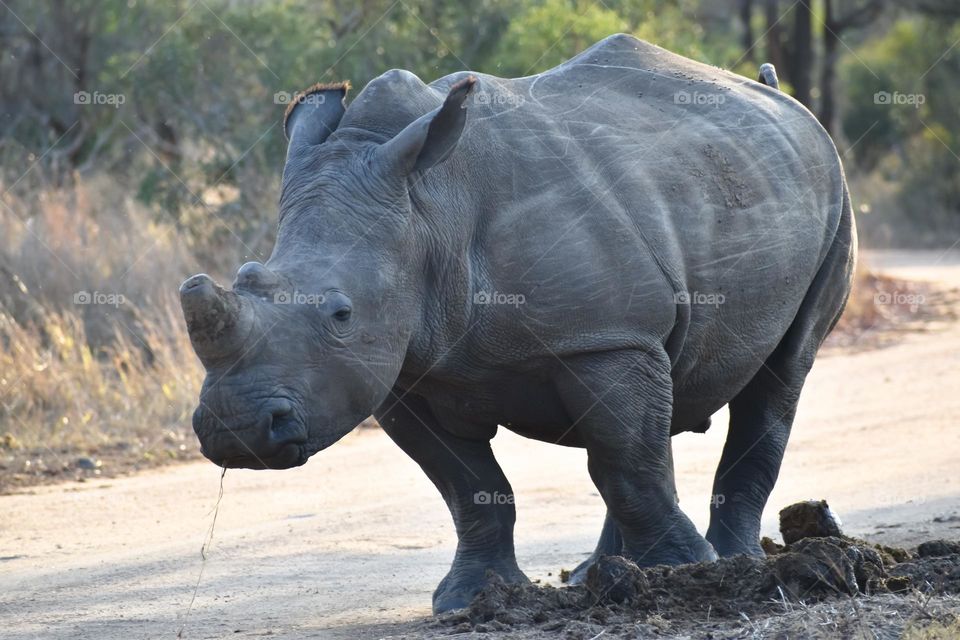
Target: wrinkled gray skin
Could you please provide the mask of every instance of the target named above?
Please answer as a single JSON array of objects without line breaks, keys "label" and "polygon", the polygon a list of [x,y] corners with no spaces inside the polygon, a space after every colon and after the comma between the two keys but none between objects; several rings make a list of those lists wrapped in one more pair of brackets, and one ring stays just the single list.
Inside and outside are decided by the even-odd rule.
[{"label": "wrinkled gray skin", "polygon": [[[278,239],[267,264],[244,264],[230,292],[200,274],[185,282],[180,292],[192,340],[208,373],[194,422],[205,456],[223,467],[295,467],[344,436],[370,413],[436,484],[453,515],[459,542],[452,568],[433,595],[436,612],[466,606],[491,568],[509,581],[526,581],[514,558],[512,491],[489,447],[498,425],[535,439],[588,449],[589,471],[609,510],[596,554],[622,554],[644,565],[685,563],[744,553],[758,555],[760,514],[776,479],[804,378],[848,296],[856,249],[855,231],[842,168],[831,140],[805,108],[771,87],[691,61],[623,34],[606,39],[553,71],[517,80],[461,72],[426,85],[407,71],[391,71],[370,82],[344,112],[341,88],[318,89],[294,109],[286,125],[290,143],[283,181]],[[676,503],[670,435],[709,427],[709,416],[728,403],[731,423],[715,482],[709,530],[702,537]]]}]

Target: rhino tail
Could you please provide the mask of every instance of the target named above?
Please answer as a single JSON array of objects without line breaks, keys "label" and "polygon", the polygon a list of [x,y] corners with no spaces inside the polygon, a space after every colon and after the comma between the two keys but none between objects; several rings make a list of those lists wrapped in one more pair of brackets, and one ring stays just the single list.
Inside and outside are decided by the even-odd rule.
[{"label": "rhino tail", "polygon": [[770,63],[763,63],[759,69],[759,73],[758,82],[774,89],[779,90],[779,82],[774,65]]}]

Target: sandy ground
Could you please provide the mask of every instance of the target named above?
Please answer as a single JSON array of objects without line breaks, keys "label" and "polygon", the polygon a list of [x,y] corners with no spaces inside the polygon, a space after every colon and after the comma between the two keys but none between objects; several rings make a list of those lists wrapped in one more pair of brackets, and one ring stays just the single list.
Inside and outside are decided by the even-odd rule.
[{"label": "sandy ground", "polygon": [[[445,506],[419,468],[378,431],[353,434],[300,469],[282,472],[228,471],[212,544],[205,563],[199,553],[212,519],[221,471],[208,463],[193,463],[122,479],[58,485],[0,497],[0,634],[5,638],[174,638],[182,627],[185,638],[256,637],[374,638],[401,631],[395,624],[429,616],[430,593],[446,571],[454,549],[454,534]],[[801,499],[826,498],[842,517],[848,534],[905,545],[936,537],[960,538],[960,476],[956,472],[960,447],[960,322],[908,335],[892,346],[870,351],[832,351],[820,357],[809,379],[780,478],[764,520],[765,533],[776,534],[777,508]],[[497,454],[514,487],[518,502],[517,545],[520,565],[531,578],[556,584],[559,568],[571,568],[589,553],[598,535],[604,508],[588,477],[584,452],[533,442],[503,431],[494,441]],[[718,415],[707,435],[685,434],[674,439],[681,505],[703,531],[712,478],[725,434],[726,415]],[[894,252],[870,254],[869,261],[896,276],[960,287],[960,252],[943,253]],[[202,569],[193,609],[186,614]]]}]

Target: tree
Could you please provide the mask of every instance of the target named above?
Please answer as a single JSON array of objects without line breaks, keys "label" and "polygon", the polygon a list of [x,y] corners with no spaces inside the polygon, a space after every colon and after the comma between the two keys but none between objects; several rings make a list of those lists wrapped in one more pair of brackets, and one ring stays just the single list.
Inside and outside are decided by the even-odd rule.
[{"label": "tree", "polygon": [[606,36],[627,29],[627,24],[618,14],[597,3],[581,0],[545,0],[541,3],[531,5],[512,18],[501,42],[495,67],[491,72],[504,76],[525,75],[553,67]]},{"label": "tree", "polygon": [[875,21],[885,8],[886,0],[871,0],[850,6],[844,14],[838,15],[836,4],[845,4],[836,0],[824,0],[824,10],[823,55],[821,63],[820,90],[820,105],[817,117],[828,132],[834,133],[836,129],[836,107],[835,88],[836,67],[839,57],[838,46],[842,40],[842,35],[853,29],[860,29]]},{"label": "tree", "polygon": [[812,36],[812,17],[811,0],[798,0],[794,6],[793,11],[794,24],[789,50],[788,74],[793,88],[793,96],[808,108],[812,108],[811,94],[814,59]]},{"label": "tree", "polygon": [[783,74],[786,81],[788,68],[786,63],[787,58],[783,42],[783,29],[781,24],[783,16],[779,13],[779,0],[765,0],[764,11],[766,26],[766,40],[767,60],[775,66],[779,73]]},{"label": "tree", "polygon": [[751,62],[755,62],[754,39],[754,35],[752,26],[753,10],[753,0],[740,0],[739,15],[742,31],[742,44],[744,51],[744,58]]}]

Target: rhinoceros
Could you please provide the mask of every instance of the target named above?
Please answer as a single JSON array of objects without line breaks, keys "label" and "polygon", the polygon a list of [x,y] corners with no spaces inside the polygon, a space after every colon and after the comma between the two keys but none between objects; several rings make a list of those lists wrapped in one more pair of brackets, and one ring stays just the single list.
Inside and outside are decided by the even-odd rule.
[{"label": "rhinoceros", "polygon": [[[187,279],[179,289],[188,332],[207,374],[192,422],[205,456],[221,467],[293,468],[343,437],[371,414],[435,484],[453,516],[458,542],[451,569],[433,594],[436,613],[466,606],[492,570],[510,584],[528,581],[515,560],[513,492],[489,445],[500,426],[526,437],[587,450],[589,472],[608,510],[595,553],[573,575],[578,580],[601,555],[622,555],[641,565],[692,563],[737,554],[760,555],[760,515],[777,478],[804,378],[847,301],[856,255],[856,232],[842,165],[830,137],[806,108],[776,89],[771,67],[755,81],[681,57],[628,35],[613,35],[550,71],[514,80],[461,71],[426,84],[409,71],[391,70],[374,79],[346,106],[347,83],[319,84],[296,96],[284,118],[288,149],[282,180],[277,237],[270,259],[241,266],[229,291],[202,273]],[[670,436],[708,428],[711,415],[727,404],[730,411],[729,431],[715,478],[708,530],[703,537],[677,505]]]}]

